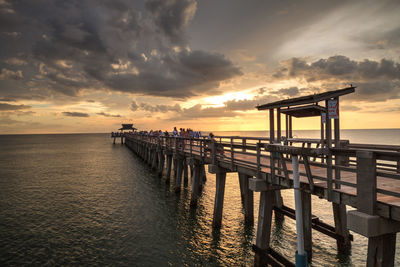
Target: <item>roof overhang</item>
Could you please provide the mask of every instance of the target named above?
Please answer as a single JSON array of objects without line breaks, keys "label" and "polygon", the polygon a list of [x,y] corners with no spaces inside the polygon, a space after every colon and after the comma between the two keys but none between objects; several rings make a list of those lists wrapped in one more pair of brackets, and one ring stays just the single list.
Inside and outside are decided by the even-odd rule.
[{"label": "roof overhang", "polygon": [[301,106],[292,108],[280,109],[281,113],[295,117],[299,118],[308,117],[321,116],[322,111],[323,112],[326,112],[326,108],[318,105],[309,105],[305,106]]},{"label": "roof overhang", "polygon": [[265,110],[277,108],[286,107],[296,106],[316,103],[333,98],[348,94],[355,92],[356,87],[352,86],[350,87],[333,91],[323,92],[325,93],[316,94],[300,97],[289,99],[282,100],[262,105],[259,105],[255,107],[259,110]]}]

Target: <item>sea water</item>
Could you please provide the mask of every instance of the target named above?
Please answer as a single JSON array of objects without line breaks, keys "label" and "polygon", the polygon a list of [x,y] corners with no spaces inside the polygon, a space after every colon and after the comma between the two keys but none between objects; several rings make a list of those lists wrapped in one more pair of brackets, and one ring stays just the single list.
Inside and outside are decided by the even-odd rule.
[{"label": "sea water", "polygon": [[[250,247],[255,241],[259,195],[255,193],[255,225],[245,225],[237,174],[231,172],[227,175],[222,225],[220,230],[211,229],[215,189],[215,175],[207,174],[207,179],[196,209],[190,207],[190,183],[183,185],[181,193],[176,194],[173,189],[174,181],[167,185],[164,178],[160,178],[140,159],[125,146],[118,144],[113,145],[108,134],[68,134],[64,135],[0,135],[0,266],[52,266],[56,265],[113,266],[252,266],[254,255]],[[365,266],[367,239],[355,233],[350,254],[337,253],[335,240],[313,230],[313,266]],[[296,238],[295,221],[286,217],[283,222],[272,222],[271,246],[293,262],[296,248]],[[400,145],[400,130],[342,130],[342,138],[359,143],[375,143]],[[331,203],[313,197],[313,212],[324,221],[333,224]],[[268,136],[266,132],[219,132],[215,134],[250,136]],[[318,138],[319,131],[295,131],[297,137]],[[283,190],[285,205],[293,207],[293,190]],[[400,241],[398,235],[396,265],[400,265]]]}]

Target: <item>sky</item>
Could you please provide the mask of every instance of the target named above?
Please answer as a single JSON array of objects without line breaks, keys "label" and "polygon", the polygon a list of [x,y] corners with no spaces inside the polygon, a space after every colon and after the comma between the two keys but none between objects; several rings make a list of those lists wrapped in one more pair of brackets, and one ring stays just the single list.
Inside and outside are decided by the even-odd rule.
[{"label": "sky", "polygon": [[[109,132],[117,129],[123,123],[133,123],[137,128],[171,130],[174,126],[207,131],[268,130],[268,111],[257,111],[255,105],[306,95],[344,88],[351,84],[357,87],[355,93],[341,97],[340,104],[341,129],[400,128],[400,1],[322,1],[316,0],[304,1],[176,0],[148,0],[144,1],[106,0],[0,0],[0,134],[25,133],[64,133]],[[319,129],[319,119],[294,119],[294,129]]]}]

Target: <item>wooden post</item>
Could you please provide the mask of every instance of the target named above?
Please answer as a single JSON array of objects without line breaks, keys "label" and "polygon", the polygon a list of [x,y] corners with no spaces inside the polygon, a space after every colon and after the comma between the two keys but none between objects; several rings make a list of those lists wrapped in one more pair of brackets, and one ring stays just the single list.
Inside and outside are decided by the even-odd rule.
[{"label": "wooden post", "polygon": [[270,143],[273,143],[274,141],[274,132],[275,134],[274,129],[274,109],[269,109],[269,115],[270,131]]},{"label": "wooden post", "polygon": [[281,140],[281,115],[280,108],[277,108],[277,142],[280,142]]},{"label": "wooden post", "polygon": [[308,260],[311,261],[312,257],[312,209],[311,194],[302,190],[301,191],[302,210],[303,214],[303,224],[304,244],[304,248],[307,253]]},{"label": "wooden post", "polygon": [[[358,211],[371,215],[377,215],[377,195],[376,158],[375,153],[368,151],[356,151],[357,161],[357,207]],[[396,243],[396,233],[388,233],[382,235],[370,237],[368,239],[368,247],[367,266],[371,267],[380,266],[378,267],[394,266]]]},{"label": "wooden post", "polygon": [[377,196],[376,191],[377,187],[376,168],[376,158],[374,152],[364,151],[356,151],[357,161],[357,209],[362,212],[372,215],[376,214],[377,206],[376,208],[377,200]]},{"label": "wooden post", "polygon": [[186,156],[183,160],[183,168],[184,184],[186,185],[188,182],[188,166],[186,158]]},{"label": "wooden post", "polygon": [[245,174],[239,173],[239,178],[241,185],[242,183],[241,194],[243,190],[243,200],[242,200],[244,208],[245,214],[245,222],[248,223],[253,223],[254,221],[254,200],[253,193],[254,192],[249,189],[249,179],[252,177]]},{"label": "wooden post", "polygon": [[206,175],[205,166],[203,163],[201,167],[202,173],[203,183],[206,182],[207,178]]},{"label": "wooden post", "polygon": [[172,154],[170,153],[168,154],[167,155],[167,167],[166,178],[166,182],[169,182],[170,180],[171,175],[172,163]]},{"label": "wooden post", "polygon": [[157,165],[158,155],[157,149],[154,147],[152,150],[152,169],[156,169]]},{"label": "wooden post", "polygon": [[165,158],[163,150],[162,149],[159,153],[159,162],[158,171],[158,175],[161,177],[163,173],[164,165]]},{"label": "wooden post", "polygon": [[[256,244],[257,248],[264,252],[268,252],[270,245],[271,223],[272,221],[273,191],[269,190],[270,191],[262,191],[260,194],[259,212],[258,219],[258,223],[256,239]],[[254,266],[267,266],[266,258],[263,254],[256,253],[255,256]]]},{"label": "wooden post", "polygon": [[293,131],[292,133],[293,126],[292,121],[292,117],[293,116],[289,115],[289,138],[293,138]]},{"label": "wooden post", "polygon": [[392,267],[394,266],[396,243],[396,233],[389,233],[382,235],[368,238],[368,246],[367,263],[367,267]]},{"label": "wooden post", "polygon": [[244,198],[245,192],[244,183],[245,175],[240,173],[238,173],[239,183],[240,192],[241,196],[241,201],[243,205],[244,203]]},{"label": "wooden post", "polygon": [[288,116],[286,113],[285,118],[285,131],[286,139],[290,138],[289,137],[289,127]]},{"label": "wooden post", "polygon": [[[324,124],[325,126],[322,115],[321,116],[321,148],[324,148],[325,144],[323,143],[325,142],[324,139],[325,139],[324,134],[325,129]],[[323,156],[321,159],[322,164],[323,163],[324,163],[325,160]],[[327,113],[325,111],[325,122],[327,118]]]},{"label": "wooden post", "polygon": [[[328,201],[332,201],[332,192],[333,188],[332,183],[332,155],[327,155],[327,195]],[[326,114],[327,112],[326,119],[326,141],[327,139],[326,146],[331,149],[332,145],[331,134],[332,134],[331,127],[331,118],[329,117],[328,108],[328,100],[326,100]]]},{"label": "wooden post", "polygon": [[179,158],[176,160],[177,164],[177,168],[175,182],[175,191],[176,193],[180,192],[181,188],[182,179],[183,169],[183,159]]},{"label": "wooden post", "polygon": [[[337,240],[337,246],[339,251],[348,251],[351,247],[351,242],[349,232],[347,228],[347,218],[346,205],[342,204],[332,203],[333,211],[335,226],[335,232],[339,235],[343,237],[343,240]],[[334,121],[334,133],[335,147],[337,148],[341,146],[340,139],[340,122],[338,117]],[[341,174],[339,169],[335,169],[335,181],[341,181]],[[343,160],[341,156],[335,156],[335,165],[342,165]],[[335,183],[335,189],[340,189],[340,184]],[[339,100],[337,97],[336,99],[339,106]]]},{"label": "wooden post", "polygon": [[216,186],[215,199],[214,206],[213,223],[213,227],[217,228],[221,227],[222,218],[223,210],[224,194],[225,190],[226,172],[219,170],[216,174]]},{"label": "wooden post", "polygon": [[191,186],[191,198],[190,205],[192,206],[196,206],[198,201],[198,198],[200,194],[202,175],[201,167],[200,163],[196,162],[192,165],[194,165],[193,170],[193,176]]}]

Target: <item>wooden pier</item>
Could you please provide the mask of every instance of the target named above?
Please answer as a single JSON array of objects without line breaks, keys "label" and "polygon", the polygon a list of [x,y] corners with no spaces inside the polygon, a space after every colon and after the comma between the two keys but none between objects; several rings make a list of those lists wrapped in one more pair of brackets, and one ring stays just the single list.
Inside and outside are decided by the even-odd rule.
[{"label": "wooden pier", "polygon": [[[276,102],[260,106],[257,108],[269,110],[270,130],[270,138],[227,136],[216,136],[215,139],[156,136],[141,135],[137,133],[125,134],[125,144],[168,181],[173,173],[175,180],[174,188],[177,193],[181,190],[182,181],[190,172],[191,184],[191,198],[190,205],[196,206],[205,177],[205,166],[208,165],[208,171],[216,175],[216,188],[213,218],[213,227],[221,227],[222,220],[226,174],[230,172],[238,173],[240,188],[246,223],[252,223],[254,219],[254,207],[253,192],[260,192],[260,197],[256,243],[253,247],[255,252],[255,266],[276,265],[280,264],[287,265],[291,263],[269,248],[272,217],[272,210],[276,215],[295,218],[295,211],[285,206],[280,191],[293,188],[293,174],[292,157],[299,157],[299,167],[304,247],[310,260],[312,249],[312,228],[336,239],[338,250],[349,250],[353,238],[349,230],[356,232],[368,238],[368,255],[365,266],[394,266],[396,234],[400,229],[400,146],[395,146],[364,144],[355,144],[340,139],[339,119],[327,115],[323,121],[323,113],[329,114],[330,99],[339,103],[339,96],[354,92],[354,87],[325,93]],[[321,139],[297,139],[292,137],[292,118],[306,117],[321,116]],[[333,216],[335,225],[327,225],[312,214],[311,195],[315,195],[332,203]],[[284,114],[286,121],[286,136],[281,136],[281,118]],[[334,120],[334,138],[332,138],[331,120]],[[355,207],[352,211],[346,212],[346,206]],[[317,104],[321,101],[326,102],[322,107]],[[277,124],[277,136],[275,129],[275,113]]]}]

